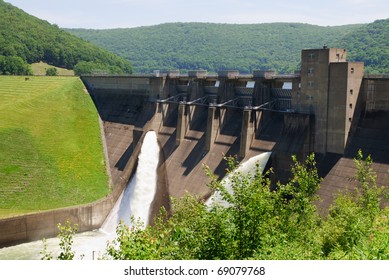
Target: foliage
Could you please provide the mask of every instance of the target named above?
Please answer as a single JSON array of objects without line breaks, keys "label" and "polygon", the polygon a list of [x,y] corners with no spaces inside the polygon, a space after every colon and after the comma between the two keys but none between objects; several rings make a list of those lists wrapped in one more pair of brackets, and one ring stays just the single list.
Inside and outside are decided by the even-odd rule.
[{"label": "foliage", "polygon": [[[197,198],[187,195],[183,199],[173,200],[173,213],[168,219],[165,211],[155,222],[155,226],[144,229],[137,227],[129,228],[122,224],[118,229],[118,237],[109,248],[107,258],[122,259],[238,259],[261,258],[283,258],[283,254],[277,256],[272,249],[281,240],[283,245],[288,241],[303,243],[305,248],[315,242],[306,242],[305,238],[313,234],[317,222],[307,223],[308,217],[316,222],[314,207],[305,201],[313,201],[312,188],[318,188],[319,179],[314,168],[313,154],[305,163],[295,162],[294,170],[295,176],[289,185],[279,185],[277,190],[272,190],[271,184],[268,178],[269,173],[261,174],[258,170],[253,174],[245,175],[233,172],[236,163],[232,159],[228,159],[232,191],[233,195],[229,192],[223,182],[216,180],[214,176],[210,185],[229,203],[227,207],[216,204],[208,207]],[[311,178],[310,185],[298,177]],[[301,237],[301,231],[305,231],[308,235]],[[310,258],[311,254],[303,257]]]},{"label": "foliage", "polygon": [[59,76],[74,76],[74,71],[72,70],[67,69],[53,66],[43,62],[37,62],[39,63],[35,63],[31,64],[32,72],[33,70],[33,75],[40,76],[42,76],[46,75],[46,70],[49,68],[56,68]]},{"label": "foliage", "polygon": [[[120,72],[131,73],[131,64],[126,60],[105,50],[72,35],[62,30],[57,26],[29,15],[12,5],[0,0],[0,55],[7,57],[18,57],[26,63],[32,63],[42,61],[52,65],[64,68],[71,69],[80,61],[91,61],[114,66],[121,70]],[[14,71],[9,74],[17,74]]]},{"label": "foliage", "polygon": [[[72,225],[70,221],[67,221],[65,225],[62,225],[60,222],[57,226],[59,231],[58,237],[60,241],[59,240],[60,254],[55,258],[58,260],[73,260],[75,255],[75,251],[72,251],[73,238],[74,234],[78,231],[78,225],[76,224]],[[43,240],[44,245],[44,249],[39,253],[42,255],[42,260],[51,260],[53,259],[52,252],[48,252],[47,249],[47,245],[45,240]]]},{"label": "foliage", "polygon": [[58,224],[59,233],[58,237],[60,240],[59,247],[60,245],[61,252],[57,259],[60,260],[72,260],[74,257],[75,253],[72,249],[73,240],[73,236],[78,230],[78,225],[76,224],[72,226],[70,222],[71,221],[67,221],[65,225]]},{"label": "foliage", "polygon": [[355,194],[340,194],[331,208],[327,219],[323,224],[322,230],[323,246],[323,252],[327,258],[334,259],[389,259],[389,245],[387,236],[389,232],[388,213],[389,208],[381,209],[380,204],[384,188],[376,187],[375,176],[371,168],[372,162],[370,155],[364,159],[361,151],[359,151],[355,161],[357,169],[357,178],[360,185]]},{"label": "foliage", "polygon": [[[389,207],[380,208],[383,190],[375,186],[375,176],[371,168],[372,162],[370,156],[364,158],[360,151],[355,160],[359,189],[355,194],[346,193],[340,194],[330,209],[327,217],[318,216],[314,203],[321,179],[318,177],[314,155],[310,154],[304,162],[299,162],[293,156],[292,177],[286,184],[277,184],[277,188],[272,188],[269,178],[270,170],[262,175],[259,166],[253,174],[242,174],[236,170],[236,161],[232,158],[228,159],[228,180],[219,181],[206,167],[206,171],[211,177],[211,186],[228,204],[213,203],[209,205],[197,198],[188,194],[180,199],[172,199],[172,213],[167,213],[163,208],[155,220],[155,225],[146,227],[139,221],[132,220],[131,228],[121,222],[117,228],[117,237],[108,244],[104,259],[125,260],[149,260],[153,259],[170,260],[201,259],[209,260],[218,259],[356,259],[389,260]],[[75,233],[68,227],[62,228],[61,259],[72,259],[75,253],[71,251],[72,240],[70,236]],[[43,259],[51,259],[52,255],[43,250]]]},{"label": "foliage", "polygon": [[268,177],[270,171],[264,174],[257,171],[252,174],[245,175],[235,172],[236,162],[232,158],[228,159],[230,185],[232,192],[227,188],[226,181],[218,181],[207,168],[207,172],[211,177],[210,185],[228,204],[224,205],[215,203],[208,206],[197,198],[189,195],[173,200],[171,215],[162,210],[153,227],[144,227],[137,222],[131,227],[122,224],[118,227],[116,239],[109,245],[105,258],[114,259],[262,259],[389,259],[388,227],[388,208],[379,208],[379,202],[382,192],[381,188],[375,187],[374,175],[371,170],[371,158],[364,159],[360,152],[355,160],[358,171],[357,176],[361,186],[358,195],[346,194],[339,195],[326,218],[318,215],[314,202],[317,198],[316,194],[321,180],[318,175],[313,153],[303,162],[299,162],[293,156],[292,176],[287,184],[279,184],[274,189]]},{"label": "foliage", "polygon": [[58,71],[57,68],[53,67],[49,67],[51,68],[46,69],[46,76],[56,76],[58,75]]},{"label": "foliage", "polygon": [[102,30],[66,29],[71,33],[105,48],[131,61],[136,72],[149,73],[156,69],[161,70],[179,69],[183,71],[200,69],[204,69],[210,72],[216,72],[222,70],[238,70],[242,73],[250,73],[254,70],[266,70],[273,69],[281,73],[292,73],[299,68],[301,49],[312,48],[321,48],[325,43],[329,46],[337,46],[336,42],[345,36],[359,29],[363,25],[349,25],[334,27],[326,27],[297,23],[243,24],[184,23],[169,23],[148,27],[139,27],[135,28]]},{"label": "foliage", "polygon": [[30,65],[27,63],[21,58],[17,56],[6,56],[0,55],[0,75],[32,75],[32,71]]},{"label": "foliage", "polygon": [[75,65],[74,70],[76,75],[85,75],[98,74],[102,75],[117,74],[122,74],[129,73],[127,72],[131,69],[123,70],[119,67],[114,65],[105,64],[97,62],[92,62],[80,61]]},{"label": "foliage", "polygon": [[383,20],[378,20],[372,23],[363,26],[354,32],[347,35],[339,41],[338,45],[346,48],[349,52],[349,60],[356,61],[361,61],[365,63],[365,71],[369,73],[389,73],[389,44],[388,40],[389,36],[389,19],[385,19]]}]

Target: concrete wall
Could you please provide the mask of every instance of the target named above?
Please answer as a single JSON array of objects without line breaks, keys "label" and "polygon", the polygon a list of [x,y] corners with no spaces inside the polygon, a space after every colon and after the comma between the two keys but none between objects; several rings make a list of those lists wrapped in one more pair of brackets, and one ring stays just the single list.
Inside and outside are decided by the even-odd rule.
[{"label": "concrete wall", "polygon": [[365,95],[365,102],[366,108],[364,109],[368,112],[387,111],[389,110],[389,75],[368,75],[364,80],[363,90],[363,94]]},{"label": "concrete wall", "polygon": [[156,99],[158,95],[162,97],[163,93],[164,77],[154,76],[131,76],[130,80],[127,76],[86,76],[82,78],[88,90],[93,91],[97,89],[104,90],[114,90],[117,92],[123,92],[127,94],[138,95],[142,95],[151,99]]},{"label": "concrete wall", "polygon": [[363,77],[364,69],[363,63],[340,62],[342,63],[334,63],[330,64],[330,73],[328,99],[328,114],[327,137],[327,143],[326,152],[343,154],[347,142],[359,95]]},{"label": "concrete wall", "polygon": [[106,198],[91,204],[49,211],[4,219],[0,220],[0,247],[8,246],[25,242],[33,241],[45,238],[56,236],[58,234],[57,223],[65,224],[67,220],[74,224],[78,224],[80,232],[85,231],[92,230],[100,227],[120,194],[122,192],[118,189]]},{"label": "concrete wall", "polygon": [[355,62],[346,62],[346,49],[324,48],[322,49],[306,50],[302,50],[301,82],[301,88],[294,86],[292,92],[292,107],[298,112],[311,114],[315,116],[314,148],[314,152],[325,155],[327,152],[343,154],[344,150],[352,124],[362,82],[364,69],[363,63]]}]

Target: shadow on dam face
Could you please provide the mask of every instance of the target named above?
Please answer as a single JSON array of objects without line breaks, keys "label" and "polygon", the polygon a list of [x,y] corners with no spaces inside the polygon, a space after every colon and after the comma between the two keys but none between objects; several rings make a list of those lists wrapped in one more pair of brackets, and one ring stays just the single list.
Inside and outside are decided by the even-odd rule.
[{"label": "shadow on dam face", "polygon": [[[146,96],[126,93],[121,90],[109,89],[88,89],[103,122],[104,132],[111,174],[114,187],[124,187],[129,177],[134,171],[137,154],[137,147],[145,131],[152,129],[157,132],[163,159],[159,169],[161,174],[165,198],[169,196],[180,197],[187,193],[203,196],[209,196],[211,191],[207,185],[211,180],[205,174],[203,166],[207,165],[219,178],[225,177],[227,165],[224,157],[234,156],[240,161],[247,159],[260,153],[277,150],[282,151],[290,147],[285,148],[282,143],[295,143],[292,152],[299,151],[302,142],[291,141],[285,138],[283,114],[272,114],[267,117],[268,121],[260,124],[260,127],[256,128],[257,133],[250,142],[246,158],[239,157],[242,123],[242,109],[233,109],[217,110],[215,116],[217,127],[211,150],[206,149],[206,138],[208,111],[206,106],[186,106],[184,113],[184,120],[186,125],[182,141],[177,145],[178,104],[159,104],[148,102]],[[167,205],[160,201],[160,205]]]},{"label": "shadow on dam face", "polygon": [[[224,156],[235,156],[239,153],[240,131],[242,119],[241,111],[231,111],[214,140],[214,147],[209,151],[205,151],[205,142],[207,126],[207,108],[202,106],[187,107],[185,113],[187,125],[182,143],[178,146],[176,142],[177,134],[177,124],[178,104],[163,104],[163,106],[149,102],[144,95],[129,94],[119,90],[89,88],[89,92],[99,114],[103,124],[108,160],[113,184],[115,188],[123,188],[134,171],[137,154],[137,147],[145,131],[152,129],[157,131],[158,139],[161,146],[162,163],[159,169],[161,181],[161,190],[164,194],[160,196],[167,200],[170,194],[178,198],[187,192],[198,195],[209,195],[211,190],[206,186],[209,180],[203,169],[203,164],[208,165],[221,179],[225,174],[225,165]],[[160,202],[156,204],[167,206],[166,202]]]},{"label": "shadow on dam face", "polygon": [[[286,181],[290,178],[291,156],[295,154],[300,161],[315,149],[315,116],[311,115],[296,114],[292,112],[273,112],[263,111],[255,113],[259,121],[255,120],[252,128],[254,133],[248,138],[246,154],[240,157],[243,109],[215,109],[213,124],[213,131],[210,148],[206,148],[210,140],[207,136],[209,120],[209,106],[186,105],[179,111],[179,103],[165,103],[149,102],[147,94],[140,93],[132,88],[125,90],[111,81],[109,86],[104,85],[105,77],[99,86],[91,87],[87,86],[104,125],[104,131],[110,168],[114,187],[123,187],[134,170],[134,160],[137,156],[137,147],[144,132],[152,129],[156,131],[162,151],[163,158],[160,170],[165,186],[164,192],[166,196],[180,197],[188,193],[206,197],[211,192],[207,185],[210,181],[204,173],[203,165],[207,165],[220,179],[226,174],[224,156],[236,156],[241,162],[260,153],[272,151],[271,162],[276,175],[274,181]],[[319,194],[324,199],[323,208],[326,208],[337,190],[356,184],[352,180],[356,170],[352,161],[358,149],[362,149],[366,155],[372,154],[374,165],[379,172],[378,183],[388,179],[384,172],[389,162],[388,142],[389,138],[387,120],[389,116],[387,112],[367,113],[361,117],[356,129],[350,135],[344,154],[317,154],[319,173],[324,179]],[[172,96],[177,93],[170,91],[166,94],[162,83],[158,94]],[[148,92],[152,96],[156,95],[148,82],[143,85],[150,87]]]}]

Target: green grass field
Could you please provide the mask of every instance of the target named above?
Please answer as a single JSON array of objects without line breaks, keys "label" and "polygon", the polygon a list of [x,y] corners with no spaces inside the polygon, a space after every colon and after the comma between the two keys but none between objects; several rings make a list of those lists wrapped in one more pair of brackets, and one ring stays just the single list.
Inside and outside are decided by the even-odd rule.
[{"label": "green grass field", "polygon": [[78,77],[30,77],[26,81],[24,77],[6,76],[0,76],[0,218],[14,215],[88,203],[99,199],[110,193],[97,112],[89,95],[85,93],[83,84]]},{"label": "green grass field", "polygon": [[35,63],[31,64],[31,67],[34,75],[41,76],[45,76],[46,74],[46,70],[49,68],[56,68],[59,76],[74,76],[74,71],[49,65],[49,64],[42,62],[38,62],[40,63]]}]

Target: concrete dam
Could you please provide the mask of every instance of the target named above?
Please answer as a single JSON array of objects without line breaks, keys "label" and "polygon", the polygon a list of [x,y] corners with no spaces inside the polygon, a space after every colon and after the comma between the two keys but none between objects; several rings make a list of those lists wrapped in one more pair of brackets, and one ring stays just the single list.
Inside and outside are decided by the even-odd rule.
[{"label": "concrete dam", "polygon": [[346,49],[324,49],[303,50],[301,72],[289,75],[279,75],[271,71],[255,71],[249,75],[243,75],[236,71],[222,71],[216,74],[208,74],[205,70],[189,71],[186,75],[175,71],[160,74],[137,76],[84,76],[82,79],[95,103],[103,122],[112,179],[115,187],[123,188],[134,169],[143,135],[150,130],[156,131],[162,152],[159,170],[158,193],[154,202],[154,211],[163,206],[169,208],[169,196],[182,197],[186,192],[206,198],[212,194],[207,185],[209,181],[203,169],[204,163],[221,178],[225,175],[226,164],[223,156],[236,156],[241,162],[264,152],[273,152],[268,165],[274,168],[276,176],[273,180],[288,180],[292,154],[303,160],[310,152],[315,152],[320,174],[324,179],[319,194],[322,200],[319,207],[324,211],[338,191],[355,186],[355,169],[353,159],[360,148],[366,155],[371,154],[378,177],[377,184],[386,184],[388,179],[389,159],[389,125],[387,121],[389,106],[389,79],[388,75],[374,76],[364,75],[363,62],[346,62]]},{"label": "concrete dam", "polygon": [[[203,169],[204,163],[221,178],[225,175],[226,163],[223,156],[236,156],[242,161],[260,153],[271,151],[282,151],[283,157],[288,150],[290,154],[302,153],[309,143],[309,115],[298,115],[286,112],[290,103],[290,91],[280,88],[272,89],[272,83],[282,84],[286,81],[291,81],[295,76],[281,76],[269,81],[264,77],[268,73],[261,72],[255,73],[258,83],[250,76],[240,75],[235,71],[228,71],[209,76],[205,71],[193,71],[184,76],[174,72],[159,76],[103,77],[90,76],[82,78],[88,89],[103,121],[112,180],[115,187],[122,188],[127,184],[129,176],[133,172],[143,135],[150,130],[156,131],[161,148],[161,163],[158,173],[158,193],[155,202],[155,212],[162,206],[168,207],[169,196],[180,197],[187,192],[205,198],[211,196],[211,190],[206,186],[209,181]],[[277,162],[276,158],[278,153],[274,153],[273,162]],[[273,100],[275,95],[281,99]]]},{"label": "concrete dam", "polygon": [[[10,219],[1,224],[6,233],[0,233],[0,245],[29,241],[56,234],[56,230],[47,231],[68,216],[84,231],[99,228],[136,168],[138,156],[145,134],[151,130],[155,131],[161,149],[158,170],[157,192],[153,203],[151,216],[155,215],[161,206],[170,209],[169,196],[182,197],[186,192],[206,199],[212,194],[207,185],[210,181],[203,169],[205,164],[220,178],[225,176],[225,156],[236,156],[240,163],[264,152],[272,152],[267,165],[275,170],[273,181],[286,181],[290,177],[291,156],[295,155],[302,161],[308,154],[315,152],[319,174],[323,179],[319,193],[321,200],[318,205],[323,214],[338,191],[356,187],[356,169],[353,160],[360,148],[365,155],[371,154],[374,162],[373,168],[377,175],[377,185],[387,185],[389,177],[389,75],[364,75],[364,63],[346,61],[346,49],[324,48],[303,50],[301,54],[301,71],[287,75],[279,75],[272,71],[255,71],[251,74],[241,74],[237,71],[221,71],[216,74],[210,74],[203,70],[193,71],[183,74],[178,71],[148,75],[114,76],[85,76],[81,77],[101,117],[108,166],[113,188],[113,194],[102,202],[69,210],[43,214],[47,217],[32,217],[25,221]],[[25,229],[24,223],[37,225],[34,232]],[[50,217],[50,226],[46,218]]]}]

